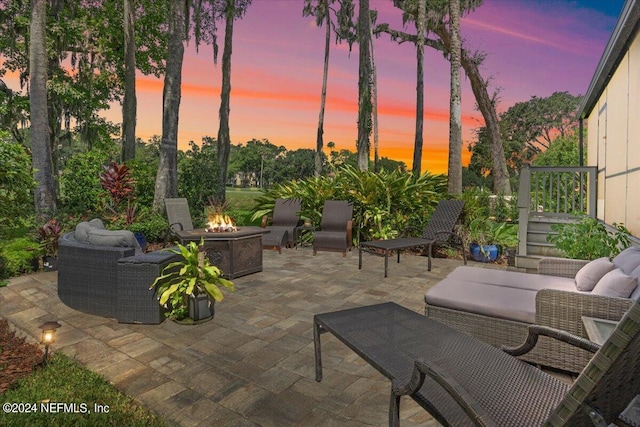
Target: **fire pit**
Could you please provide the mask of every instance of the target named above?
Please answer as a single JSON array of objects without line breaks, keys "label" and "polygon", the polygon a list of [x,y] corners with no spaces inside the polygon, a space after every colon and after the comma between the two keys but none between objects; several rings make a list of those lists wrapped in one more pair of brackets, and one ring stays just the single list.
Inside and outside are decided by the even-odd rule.
[{"label": "fire pit", "polygon": [[193,241],[199,243],[202,238],[204,239],[204,252],[210,263],[221,269],[224,277],[230,279],[262,271],[262,234],[270,232],[262,228],[249,226],[235,227],[230,221],[224,225],[210,222],[205,229],[196,229],[188,231],[181,231],[177,233],[183,244]]}]

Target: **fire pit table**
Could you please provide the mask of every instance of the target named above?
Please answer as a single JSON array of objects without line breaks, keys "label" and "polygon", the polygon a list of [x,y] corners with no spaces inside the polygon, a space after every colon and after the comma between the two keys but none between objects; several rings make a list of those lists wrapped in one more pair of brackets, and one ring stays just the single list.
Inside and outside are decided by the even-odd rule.
[{"label": "fire pit table", "polygon": [[262,271],[262,235],[270,231],[260,227],[244,226],[238,228],[234,231],[212,232],[201,229],[176,232],[183,245],[193,241],[197,243],[204,237],[204,251],[211,264],[217,266],[223,273],[223,277],[230,279]]}]

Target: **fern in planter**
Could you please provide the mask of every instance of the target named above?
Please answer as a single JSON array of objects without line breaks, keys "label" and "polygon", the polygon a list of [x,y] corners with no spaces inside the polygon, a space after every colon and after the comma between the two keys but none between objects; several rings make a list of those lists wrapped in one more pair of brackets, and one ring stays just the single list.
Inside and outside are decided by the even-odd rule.
[{"label": "fern in planter", "polygon": [[167,317],[176,320],[182,320],[188,316],[190,300],[194,297],[205,295],[211,299],[211,305],[216,301],[222,301],[224,296],[219,287],[222,286],[232,291],[235,287],[231,281],[223,278],[221,270],[215,266],[210,265],[209,261],[199,249],[203,243],[202,239],[199,245],[192,241],[186,246],[178,244],[178,249],[170,249],[169,251],[182,256],[183,260],[171,263],[164,268],[162,274],[155,280],[149,289],[156,289],[160,305],[168,308]]}]

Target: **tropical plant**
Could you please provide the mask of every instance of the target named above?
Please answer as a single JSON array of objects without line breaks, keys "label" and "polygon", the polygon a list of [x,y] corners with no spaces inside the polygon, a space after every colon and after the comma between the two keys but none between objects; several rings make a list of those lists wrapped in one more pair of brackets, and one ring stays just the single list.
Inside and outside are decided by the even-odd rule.
[{"label": "tropical plant", "polygon": [[515,247],[519,241],[517,234],[518,229],[516,224],[508,224],[504,222],[497,222],[488,218],[478,217],[470,222],[468,230],[468,239],[470,243],[475,243],[481,246],[492,245],[500,246],[503,249]]},{"label": "tropical plant", "polygon": [[315,224],[320,224],[322,210],[325,200],[347,200],[353,202],[354,235],[363,240],[393,237],[408,226],[424,228],[434,208],[446,193],[446,178],[442,175],[433,175],[426,173],[416,178],[411,174],[397,170],[391,171],[382,170],[377,174],[371,171],[361,171],[352,165],[337,169],[333,177],[316,177],[274,186],[257,198],[253,216],[254,220],[272,212],[275,198],[299,198],[303,201],[301,215]]},{"label": "tropical plant", "polygon": [[182,260],[170,263],[163,269],[162,274],[153,283],[149,289],[155,289],[159,297],[159,304],[168,308],[167,317],[177,320],[181,320],[188,316],[189,297],[201,295],[207,295],[214,300],[220,302],[225,297],[218,286],[222,286],[232,291],[234,290],[234,284],[229,280],[222,278],[222,272],[216,266],[210,265],[209,261],[200,250],[204,242],[203,238],[199,245],[192,241],[186,246],[178,244],[176,249],[169,249],[169,251],[182,256]]},{"label": "tropical plant", "polygon": [[613,257],[630,245],[629,237],[631,232],[622,224],[613,224],[613,230],[608,230],[603,223],[589,216],[582,218],[578,223],[562,224],[554,224],[551,229],[558,234],[548,236],[548,241],[552,243],[568,257],[574,259],[578,259],[591,260],[602,257]]},{"label": "tropical plant", "polygon": [[63,225],[55,219],[51,219],[42,226],[37,229],[40,235],[40,240],[45,256],[57,256],[58,250],[58,240],[61,235],[63,231]]},{"label": "tropical plant", "polygon": [[124,202],[130,203],[134,198],[134,183],[129,168],[124,164],[119,164],[112,161],[110,164],[103,167],[103,171],[99,177],[102,188],[106,190],[108,195],[111,199],[112,207],[115,209],[119,209]]}]

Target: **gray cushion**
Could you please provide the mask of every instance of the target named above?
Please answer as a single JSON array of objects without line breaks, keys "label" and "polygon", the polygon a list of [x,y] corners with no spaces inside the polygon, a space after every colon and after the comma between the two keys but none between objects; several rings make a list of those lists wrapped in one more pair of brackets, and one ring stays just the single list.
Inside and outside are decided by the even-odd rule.
[{"label": "gray cushion", "polygon": [[101,219],[96,218],[88,222],[82,222],[77,225],[74,234],[75,239],[80,242],[88,243],[88,231],[91,229],[100,229],[104,230],[105,228],[103,223]]},{"label": "gray cushion", "polygon": [[461,281],[465,281],[479,283],[485,283],[498,286],[537,291],[543,289],[554,289],[570,291],[576,291],[575,282],[573,278],[509,271],[487,267],[477,267],[459,266],[450,273],[447,277]]},{"label": "gray cushion", "polygon": [[575,279],[576,288],[581,291],[592,291],[593,289],[603,276],[615,268],[614,264],[606,257],[602,257],[590,262],[581,268],[576,274]]},{"label": "gray cushion", "polygon": [[537,291],[477,283],[449,278],[444,279],[430,289],[425,296],[425,303],[432,305],[494,317],[530,323],[535,323],[535,301]]},{"label": "gray cushion", "polygon": [[629,276],[620,269],[615,269],[605,275],[597,284],[591,293],[597,295],[626,298],[630,298],[629,297],[636,287],[639,279],[636,277]]},{"label": "gray cushion", "polygon": [[136,253],[141,253],[141,250],[136,238],[132,232],[127,230],[106,230],[95,228],[90,228],[87,233],[87,243],[98,246],[121,247],[131,247],[136,248]]},{"label": "gray cushion", "polygon": [[640,266],[639,266],[630,273],[629,275],[633,277],[637,277],[639,282],[639,284],[629,297],[634,300],[638,300],[640,297]]},{"label": "gray cushion", "polygon": [[621,269],[625,274],[630,274],[636,267],[640,266],[640,247],[629,247],[613,258],[612,262],[616,267]]}]

